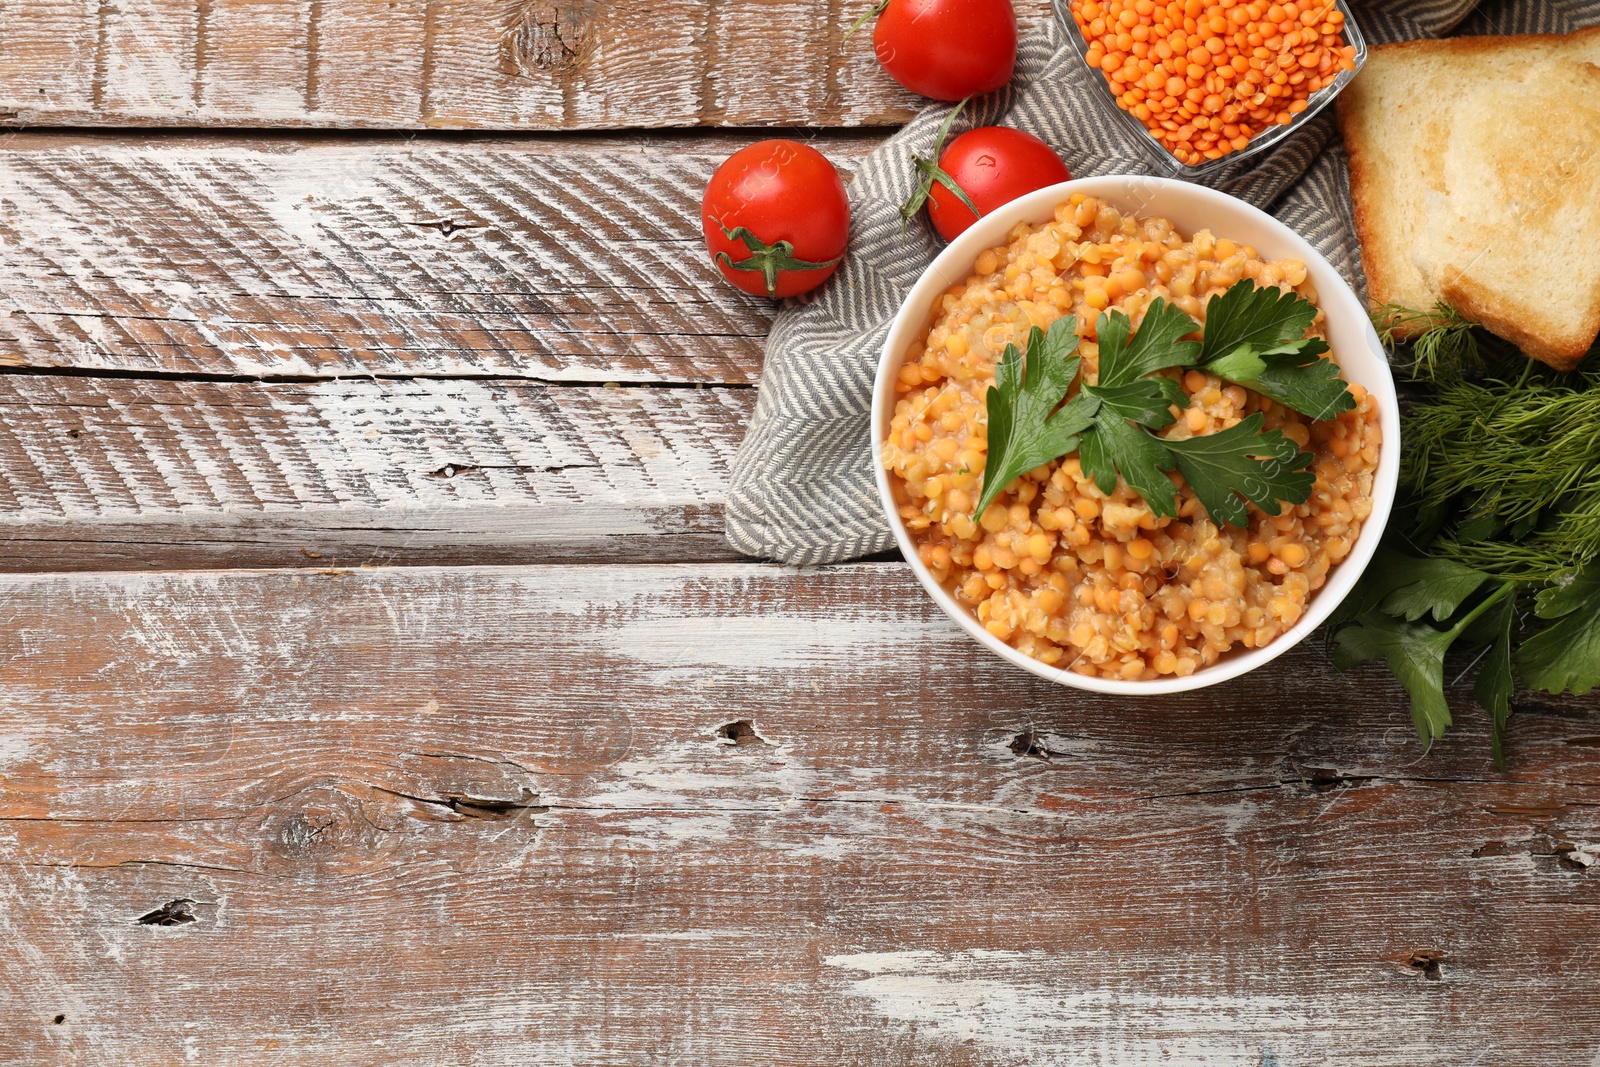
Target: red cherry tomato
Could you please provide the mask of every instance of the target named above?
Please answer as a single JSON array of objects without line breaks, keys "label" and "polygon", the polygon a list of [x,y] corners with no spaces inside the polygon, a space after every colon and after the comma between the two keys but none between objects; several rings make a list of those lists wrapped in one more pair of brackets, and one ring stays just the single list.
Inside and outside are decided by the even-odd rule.
[{"label": "red cherry tomato", "polygon": [[799,294],[818,286],[834,272],[848,241],[850,214],[844,186],[833,164],[813,148],[789,140],[766,140],[735,152],[715,171],[707,187],[702,204],[702,228],[710,255],[729,282],[745,292],[777,298]]},{"label": "red cherry tomato", "polygon": [[1011,0],[888,0],[876,22],[873,36],[875,53],[889,75],[910,91],[938,100],[952,102],[1001,88],[1012,78],[1017,48],[1017,26]]},{"label": "red cherry tomato", "polygon": [[[1029,192],[1070,179],[1068,168],[1050,147],[1032,134],[1006,127],[982,127],[963,133],[949,144],[937,163],[967,195],[983,215]],[[947,186],[935,181],[929,197],[929,216],[940,235],[949,242],[978,219]]]}]

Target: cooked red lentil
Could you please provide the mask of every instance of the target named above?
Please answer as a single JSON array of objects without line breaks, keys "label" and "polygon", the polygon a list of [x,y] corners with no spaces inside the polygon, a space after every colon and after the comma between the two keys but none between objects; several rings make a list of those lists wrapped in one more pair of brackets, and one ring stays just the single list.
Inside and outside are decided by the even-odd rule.
[{"label": "cooked red lentil", "polygon": [[[1015,480],[981,516],[973,517],[986,458],[985,396],[1007,343],[1024,346],[1029,329],[1075,313],[1085,376],[1092,383],[1097,369],[1096,317],[1106,307],[1123,310],[1137,325],[1150,301],[1163,296],[1203,323],[1205,300],[1243,278],[1295,291],[1315,303],[1318,298],[1302,261],[1262,259],[1254,249],[1203,230],[1186,240],[1166,218],[1125,216],[1101,200],[1076,193],[1043,225],[1014,227],[1007,244],[980,253],[972,277],[947,289],[935,306],[930,329],[906,354],[896,383],[900,396],[882,452],[902,518],[926,566],[993,635],[1045,663],[1091,676],[1128,679],[1187,676],[1235,647],[1262,647],[1295,624],[1331,569],[1350,552],[1369,513],[1381,436],[1375,402],[1359,384],[1350,384],[1358,407],[1333,419],[1314,422],[1247,389],[1197,370],[1171,371],[1192,401],[1162,436],[1180,439],[1224,430],[1255,412],[1316,456],[1310,500],[1273,518],[1252,506],[1248,528],[1218,527],[1177,472],[1178,518],[1159,518],[1122,482],[1107,496],[1081,472],[1076,454],[1047,464]],[[1311,331],[1325,337],[1320,311]]]}]

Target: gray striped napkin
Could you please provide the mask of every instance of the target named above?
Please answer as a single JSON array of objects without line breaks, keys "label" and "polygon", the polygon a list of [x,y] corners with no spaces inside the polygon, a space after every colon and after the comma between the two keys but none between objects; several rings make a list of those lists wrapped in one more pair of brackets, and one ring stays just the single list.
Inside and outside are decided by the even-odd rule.
[{"label": "gray striped napkin", "polygon": [[[894,542],[876,495],[869,427],[872,382],[884,338],[904,295],[941,246],[925,219],[902,229],[898,209],[915,183],[910,155],[928,155],[947,106],[929,107],[867,158],[848,187],[853,217],[849,251],[834,279],[810,300],[791,301],[779,312],[769,338],[755,413],[732,468],[726,515],[727,538],[739,552],[795,564],[823,564],[888,549]],[[1075,177],[1152,172],[1150,163],[1120,130],[1097,117],[1101,102],[1091,97],[1094,77],[1053,22],[1021,42],[1012,86],[971,105],[956,130],[1000,123],[1033,132],[1059,151]],[[1363,286],[1344,155],[1329,108],[1266,156],[1207,177],[1207,182],[1271,212],[1315,247],[1360,290]],[[1435,0],[1409,2],[1354,2],[1359,28],[1372,44],[1450,33],[1565,33],[1600,21],[1600,0]]]}]

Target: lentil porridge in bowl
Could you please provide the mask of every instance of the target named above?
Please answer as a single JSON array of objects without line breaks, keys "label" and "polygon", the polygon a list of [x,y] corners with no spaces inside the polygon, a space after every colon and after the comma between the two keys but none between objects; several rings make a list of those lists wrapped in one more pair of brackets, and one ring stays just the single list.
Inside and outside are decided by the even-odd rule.
[{"label": "lentil porridge in bowl", "polygon": [[[1258,235],[1278,223],[1225,195],[1175,182],[1135,178],[1148,202],[1124,209],[1115,202],[1116,179],[1088,179],[1031,194],[1013,222],[986,216],[987,229],[965,245],[953,244],[918,285],[892,332],[879,375],[875,422],[880,488],[902,549],[935,599],[977,638],[1034,672],[1080,687],[1122,692],[1187,689],[1233,676],[1293,644],[1333,609],[1369,559],[1392,499],[1398,435],[1392,384],[1358,302],[1317,253],[1271,234],[1272,255]],[[1308,335],[1327,339],[1356,405],[1320,422],[1198,368],[1165,370],[1189,401],[1156,436],[1175,442],[1223,431],[1255,414],[1311,455],[1312,490],[1306,501],[1271,516],[1252,503],[1244,526],[1216,523],[1176,470],[1176,516],[1160,516],[1121,480],[1103,493],[1072,452],[1013,479],[977,514],[987,456],[986,398],[1007,345],[1025,349],[1030,331],[1074,315],[1084,384],[1094,384],[1098,367],[1097,319],[1103,311],[1122,311],[1137,328],[1151,302],[1161,297],[1203,325],[1207,299],[1243,279],[1295,293],[1319,306]],[[1234,205],[1210,226],[1188,226],[1172,215],[1196,216],[1195,198]],[[1330,322],[1322,289],[1337,289],[1341,315],[1354,303],[1360,322]],[[1330,602],[1325,587],[1348,568],[1351,572]],[[1161,213],[1163,199],[1185,210]]]}]

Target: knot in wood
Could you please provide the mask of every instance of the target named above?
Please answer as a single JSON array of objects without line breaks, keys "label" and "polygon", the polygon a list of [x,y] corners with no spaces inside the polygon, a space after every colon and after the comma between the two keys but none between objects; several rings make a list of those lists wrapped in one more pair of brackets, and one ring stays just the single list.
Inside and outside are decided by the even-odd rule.
[{"label": "knot in wood", "polygon": [[592,0],[524,0],[515,4],[502,40],[502,69],[508,74],[525,76],[541,73],[567,74],[577,68],[586,56],[588,22],[597,4]]},{"label": "knot in wood", "polygon": [[269,843],[272,850],[287,858],[295,860],[319,859],[361,845],[362,829],[367,823],[355,798],[336,789],[320,788],[296,795],[289,803],[288,809],[275,813],[269,821]]}]

